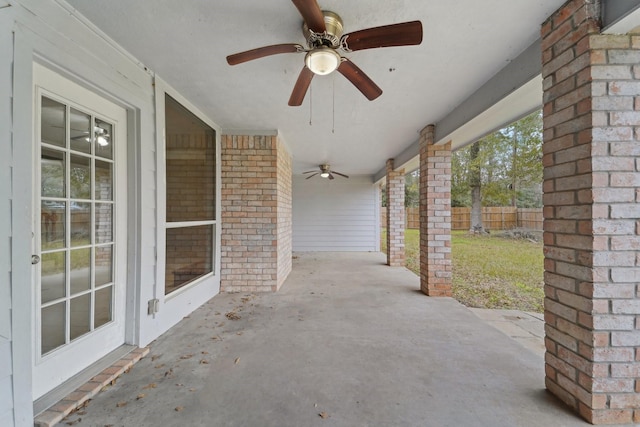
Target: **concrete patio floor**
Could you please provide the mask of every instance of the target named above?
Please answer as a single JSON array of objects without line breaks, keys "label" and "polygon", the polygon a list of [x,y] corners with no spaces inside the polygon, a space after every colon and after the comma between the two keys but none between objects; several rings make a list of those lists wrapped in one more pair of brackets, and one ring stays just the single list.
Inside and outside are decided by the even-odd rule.
[{"label": "concrete patio floor", "polygon": [[419,279],[407,269],[384,266],[385,256],[379,253],[297,253],[292,273],[279,292],[272,294],[223,294],[214,298],[152,344],[150,354],[78,412],[65,419],[60,425],[119,426],[427,426],[488,426],[589,426],[544,390],[543,355],[538,345],[528,348],[497,329],[454,300],[447,298],[429,298],[419,292]]}]

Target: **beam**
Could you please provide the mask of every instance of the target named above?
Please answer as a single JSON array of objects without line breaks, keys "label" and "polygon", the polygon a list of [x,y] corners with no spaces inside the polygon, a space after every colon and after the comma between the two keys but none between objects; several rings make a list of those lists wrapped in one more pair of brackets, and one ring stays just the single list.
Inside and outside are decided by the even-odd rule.
[{"label": "beam", "polygon": [[602,6],[602,25],[604,33],[614,33],[623,34],[628,32],[640,25],[640,0],[604,0]]},{"label": "beam", "polygon": [[[436,140],[438,144],[452,141],[452,149],[456,149],[475,141],[471,139],[478,139],[501,127],[522,116],[524,112],[510,111],[507,117],[497,117],[498,123],[476,123],[472,129],[467,128],[466,132],[458,133],[458,137],[464,135],[464,139],[454,139],[456,133],[464,128],[475,119],[513,93],[540,74],[541,66],[540,40],[537,40],[483,85],[465,101],[452,110],[446,117],[436,123]],[[408,171],[416,168],[407,166],[419,153],[419,142],[417,140],[395,157],[397,168],[404,168]],[[386,174],[387,169],[383,168],[374,175],[374,182],[380,181]],[[539,99],[529,102],[534,105],[533,110],[540,105],[542,90],[540,86]]]}]

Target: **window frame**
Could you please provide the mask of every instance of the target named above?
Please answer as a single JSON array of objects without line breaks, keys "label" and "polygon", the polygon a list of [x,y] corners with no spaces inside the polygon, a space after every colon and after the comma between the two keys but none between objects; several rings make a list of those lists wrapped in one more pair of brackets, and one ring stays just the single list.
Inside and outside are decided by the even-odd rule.
[{"label": "window frame", "polygon": [[[191,296],[196,300],[198,294],[205,297],[219,292],[220,282],[221,224],[220,218],[221,214],[221,149],[221,129],[201,111],[164,81],[156,77],[155,81],[156,129],[158,143],[156,153],[156,188],[157,196],[156,211],[157,215],[156,278],[154,289],[155,298],[163,303],[187,299],[186,304],[191,304]],[[166,145],[165,95],[169,96],[215,131],[215,220],[167,222],[166,207],[167,174],[166,165],[167,158]],[[213,228],[212,252],[213,250],[212,272],[203,275],[167,294],[165,293],[166,265],[166,233],[168,229],[202,226],[210,224]]]}]

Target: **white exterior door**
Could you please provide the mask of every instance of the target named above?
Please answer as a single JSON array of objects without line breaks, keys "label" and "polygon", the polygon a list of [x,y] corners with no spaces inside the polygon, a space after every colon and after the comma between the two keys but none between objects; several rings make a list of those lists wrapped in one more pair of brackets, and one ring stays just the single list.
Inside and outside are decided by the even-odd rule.
[{"label": "white exterior door", "polygon": [[126,111],[121,107],[37,64],[34,68],[34,111],[35,115],[34,138],[34,218],[33,249],[34,259],[33,326],[33,398],[38,398],[124,343],[125,337],[125,320],[127,211],[126,202]]}]

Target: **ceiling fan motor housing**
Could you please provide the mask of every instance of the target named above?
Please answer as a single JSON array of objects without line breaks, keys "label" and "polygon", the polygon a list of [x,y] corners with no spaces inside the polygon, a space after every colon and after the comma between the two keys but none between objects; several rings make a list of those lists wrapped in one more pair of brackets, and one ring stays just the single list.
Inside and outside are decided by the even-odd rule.
[{"label": "ceiling fan motor housing", "polygon": [[341,44],[341,38],[343,34],[343,22],[339,15],[330,11],[322,11],[326,28],[325,33],[315,33],[309,29],[306,23],[303,23],[303,34],[310,49],[312,49],[323,46],[337,49]]}]

